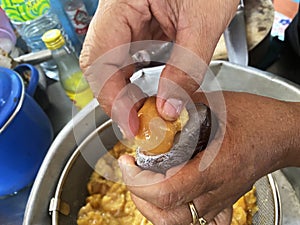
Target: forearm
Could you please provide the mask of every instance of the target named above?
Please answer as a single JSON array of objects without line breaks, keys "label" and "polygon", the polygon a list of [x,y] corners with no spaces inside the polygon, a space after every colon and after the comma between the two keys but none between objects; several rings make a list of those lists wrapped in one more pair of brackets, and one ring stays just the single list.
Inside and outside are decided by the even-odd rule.
[{"label": "forearm", "polygon": [[268,165],[267,166],[267,172],[272,172],[278,169],[291,166],[300,166],[300,118],[300,102],[291,102],[281,101],[274,99],[265,100],[268,101],[257,102],[257,107],[255,111],[258,111],[256,117],[259,121],[262,132],[257,138],[258,143],[261,142],[265,142],[264,147],[266,152],[261,152],[262,155],[258,155],[257,161],[259,157],[263,156]]},{"label": "forearm", "polygon": [[288,131],[287,143],[286,156],[287,159],[284,166],[286,167],[289,166],[295,166],[300,167],[300,102],[290,102],[286,103],[288,105],[287,118],[287,119],[291,121],[285,121],[289,124]]},{"label": "forearm", "polygon": [[[246,93],[236,92],[223,92],[226,106],[226,130],[227,136],[234,137],[228,139],[224,138],[223,144],[234,143],[232,147],[234,153],[239,152],[239,154],[245,154],[245,158],[236,160],[244,161],[251,165],[255,165],[255,176],[258,178],[266,174],[285,167],[292,166],[300,166],[300,102],[288,102],[266,97]],[[201,96],[201,94],[195,94],[193,99],[197,102],[200,101],[209,104],[206,99]],[[219,113],[217,108],[212,110],[218,119],[222,114],[222,109]]]}]

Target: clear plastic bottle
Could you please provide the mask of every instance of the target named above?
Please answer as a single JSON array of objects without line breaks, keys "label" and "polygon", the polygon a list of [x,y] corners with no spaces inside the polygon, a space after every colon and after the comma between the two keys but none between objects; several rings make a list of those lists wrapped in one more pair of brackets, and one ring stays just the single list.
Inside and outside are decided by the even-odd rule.
[{"label": "clear plastic bottle", "polygon": [[81,0],[65,0],[64,5],[64,9],[73,26],[78,38],[81,43],[83,43],[85,37],[87,32],[90,21],[90,17],[89,16],[86,8],[83,1]]},{"label": "clear plastic bottle", "polygon": [[[17,30],[20,35],[32,52],[35,52],[46,49],[46,47],[41,38],[44,33],[48,30],[56,28],[62,30],[63,34],[67,39],[69,45],[71,46],[71,44],[68,40],[56,14],[51,11],[50,0],[44,0],[26,1],[12,0],[9,1],[5,0],[0,0],[0,4],[2,8],[6,13],[13,25]],[[57,66],[53,60],[50,60],[41,64],[42,67],[47,76],[54,79],[58,79],[58,73]]]},{"label": "clear plastic bottle", "polygon": [[68,96],[80,110],[82,108],[86,105],[93,99],[93,94],[86,80],[85,79],[79,66],[79,61],[74,51],[69,48],[65,43],[64,37],[62,36],[61,31],[57,29],[53,29],[46,32],[42,37],[42,39],[47,47],[47,48],[51,50],[53,58],[58,66],[60,81],[64,90]]}]

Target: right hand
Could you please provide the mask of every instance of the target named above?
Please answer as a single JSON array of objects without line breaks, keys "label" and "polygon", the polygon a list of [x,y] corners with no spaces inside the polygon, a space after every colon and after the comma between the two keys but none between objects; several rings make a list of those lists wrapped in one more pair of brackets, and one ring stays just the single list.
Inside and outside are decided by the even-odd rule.
[{"label": "right hand", "polygon": [[[252,94],[223,91],[227,111],[217,110],[213,111],[217,118],[218,127],[215,135],[204,151],[200,152],[192,159],[184,164],[171,168],[164,174],[156,173],[148,170],[144,170],[137,166],[134,157],[125,154],[118,159],[124,180],[135,204],[142,214],[154,224],[189,224],[191,220],[191,214],[188,207],[188,203],[193,201],[200,216],[205,218],[208,222],[215,221],[211,224],[225,225],[230,215],[228,209],[244,194],[251,189],[256,180],[269,173],[288,166],[300,166],[300,156],[299,151],[300,141],[299,137],[300,131],[300,103],[286,102]],[[204,102],[208,105],[203,94],[198,93],[193,96],[196,102]]]},{"label": "right hand", "polygon": [[[168,120],[173,120],[177,118],[188,99],[198,88],[202,80],[206,67],[209,63],[216,45],[221,35],[236,11],[239,0],[141,0],[137,1],[123,0],[101,0],[97,10],[91,22],[83,47],[80,58],[80,64],[93,91],[105,112],[115,120],[128,137],[134,136],[138,132],[139,125],[137,111],[141,104],[144,96],[141,90],[132,84],[128,86],[129,80],[135,69],[129,56],[135,51],[130,47],[131,42],[146,40],[152,40],[173,41],[179,47],[173,50],[170,59],[170,64],[166,66],[161,76],[158,92],[157,108],[162,117]],[[111,50],[111,56],[98,64],[102,67],[92,64],[100,57]],[[178,64],[184,67],[184,71],[177,68]],[[184,95],[178,93],[178,89],[183,89]],[[123,45],[118,51],[115,48]],[[181,54],[187,51],[190,54]]]}]

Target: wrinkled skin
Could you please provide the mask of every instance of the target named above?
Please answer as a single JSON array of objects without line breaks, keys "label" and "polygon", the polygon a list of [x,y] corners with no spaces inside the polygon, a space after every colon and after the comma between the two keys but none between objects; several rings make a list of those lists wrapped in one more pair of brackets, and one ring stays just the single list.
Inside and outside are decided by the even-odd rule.
[{"label": "wrinkled skin", "polygon": [[[300,166],[299,141],[300,103],[283,102],[269,98],[244,93],[224,92],[227,116],[226,121],[219,121],[220,125],[215,137],[204,151],[200,153],[177,172],[177,168],[172,168],[164,175],[141,169],[135,165],[134,158],[125,155],[119,159],[124,179],[133,196],[133,200],[142,213],[155,224],[188,224],[187,221],[191,221],[191,216],[188,209],[187,203],[193,200],[200,215],[213,224],[227,224],[230,219],[230,213],[229,209],[236,200],[252,188],[255,181],[268,173],[287,166]],[[195,101],[205,102],[204,97],[199,94],[194,97]],[[220,141],[220,134],[225,131],[224,139]],[[221,112],[216,112],[217,117],[221,118]],[[218,143],[222,144],[218,150]],[[213,156],[214,160],[210,161]]]},{"label": "wrinkled skin", "polygon": [[[141,0],[137,1],[127,0],[101,0],[97,10],[91,22],[83,47],[80,57],[80,65],[85,73],[95,60],[116,47],[132,42],[144,40],[151,40],[174,41],[178,45],[190,51],[198,56],[203,62],[203,66],[210,62],[213,52],[219,38],[236,11],[238,0],[215,0],[211,1],[203,0],[187,0],[183,1],[179,0]],[[88,81],[105,112],[113,118],[120,126],[127,137],[130,137],[137,133],[139,125],[136,111],[141,106],[142,100],[137,103],[133,100],[143,98],[141,91],[134,87],[131,93],[118,96],[120,91],[128,82],[128,80],[134,71],[134,66],[127,66],[116,72],[99,92],[99,84],[102,83],[101,78],[100,69],[91,74],[86,74]],[[161,82],[159,86],[158,96],[162,96],[157,102],[157,108],[160,113],[165,119],[172,120],[176,119],[187,101],[183,96],[178,96],[173,88],[168,88],[166,83]],[[168,65],[163,72],[162,76],[175,82],[181,87],[190,95],[197,90],[202,79],[203,73],[197,74],[197,82],[193,80],[185,73],[173,66]],[[134,50],[125,48],[120,52],[116,53],[106,65],[116,68],[122,67],[129,60],[129,54]],[[183,55],[174,51],[172,57],[175,61],[188,64],[190,60],[185,58]],[[129,107],[133,104],[133,108]]]}]

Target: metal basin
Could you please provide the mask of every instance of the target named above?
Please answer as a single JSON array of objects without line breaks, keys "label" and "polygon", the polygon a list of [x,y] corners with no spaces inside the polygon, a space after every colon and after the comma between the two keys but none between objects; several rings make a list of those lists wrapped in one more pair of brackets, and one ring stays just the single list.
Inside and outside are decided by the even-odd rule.
[{"label": "metal basin", "polygon": [[[118,138],[114,135],[114,131],[111,120],[108,120],[91,133],[78,147],[74,152],[67,163],[62,173],[57,186],[54,197],[51,200],[49,210],[52,217],[52,225],[69,224],[76,224],[77,215],[79,210],[85,203],[85,199],[87,196],[86,184],[97,160],[110,149],[117,142]],[[275,181],[270,173],[269,175],[262,178],[255,183],[257,199],[257,203],[259,210],[255,215],[253,219],[253,225],[281,225],[281,206],[279,192]]]}]

